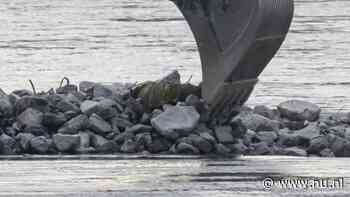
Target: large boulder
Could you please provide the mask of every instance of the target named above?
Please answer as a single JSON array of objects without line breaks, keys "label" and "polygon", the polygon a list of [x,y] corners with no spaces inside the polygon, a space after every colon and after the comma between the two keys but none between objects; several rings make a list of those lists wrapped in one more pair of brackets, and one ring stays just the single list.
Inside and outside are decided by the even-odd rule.
[{"label": "large boulder", "polygon": [[292,100],[281,103],[277,107],[278,109],[281,114],[282,117],[285,117],[291,120],[296,120],[296,121],[300,120],[304,120],[313,121],[317,120],[320,114],[321,110],[317,105],[309,102],[297,100]]},{"label": "large boulder", "polygon": [[19,152],[19,148],[17,143],[16,140],[9,136],[3,133],[3,134],[0,135],[0,154],[9,155],[13,155],[18,153]]},{"label": "large boulder", "polygon": [[17,124],[19,128],[20,129],[25,132],[31,133],[35,135],[45,135],[47,134],[47,130],[42,126],[43,114],[43,113],[35,109],[31,108],[27,108],[25,111],[20,114],[17,118]]},{"label": "large boulder", "polygon": [[73,118],[64,124],[58,131],[59,133],[66,134],[76,134],[80,131],[78,130],[83,130],[87,125],[89,121],[88,117],[85,115],[80,115]]},{"label": "large boulder", "polygon": [[[255,131],[277,131],[279,128],[280,123],[279,122],[275,120],[271,120],[263,116],[258,114],[254,114],[253,112],[249,111],[242,111],[236,116],[232,119],[231,123],[234,124],[242,124],[248,129]],[[242,123],[238,123],[239,120]]]},{"label": "large boulder", "polygon": [[54,135],[53,136],[53,142],[58,151],[63,152],[70,152],[74,150],[76,148],[80,146],[80,136],[78,135],[72,135],[60,134],[56,134]]},{"label": "large boulder", "polygon": [[137,151],[137,143],[134,141],[130,139],[129,139],[125,141],[121,147],[121,152],[126,153],[136,153]]},{"label": "large boulder", "polygon": [[30,146],[33,152],[35,153],[42,154],[46,154],[49,150],[50,147],[52,143],[52,141],[48,139],[43,136],[40,136],[32,138],[30,142]]},{"label": "large boulder", "polygon": [[220,126],[215,128],[215,134],[218,141],[218,142],[223,144],[234,143],[235,141],[233,136],[232,133],[233,132],[231,127],[229,126]]},{"label": "large boulder", "polygon": [[66,122],[67,122],[67,119],[63,113],[54,113],[48,112],[43,114],[42,123],[45,126],[51,128],[57,128],[61,126]]},{"label": "large boulder", "polygon": [[96,149],[97,152],[102,153],[108,153],[113,152],[115,145],[116,144],[111,141],[109,141],[105,138],[101,136],[94,134],[92,134],[91,137],[91,142],[92,146]]},{"label": "large boulder", "polygon": [[277,140],[278,136],[276,133],[277,132],[271,131],[264,131],[266,132],[261,131],[263,132],[258,132],[256,135],[256,137],[259,141],[264,142],[266,142],[268,144],[272,144]]},{"label": "large boulder", "polygon": [[19,142],[20,146],[24,152],[29,152],[30,150],[30,144],[31,140],[35,137],[33,134],[29,133],[19,133],[16,137],[17,141]]},{"label": "large boulder", "polygon": [[194,130],[194,129],[198,123],[200,116],[198,112],[196,111],[194,107],[190,106],[176,106],[168,108],[164,111],[164,112],[159,115],[151,120],[152,125],[159,133],[165,137],[172,139],[175,139],[182,135],[184,135],[188,134],[192,131]]},{"label": "large boulder", "polygon": [[309,143],[312,139],[317,137],[321,135],[320,133],[320,129],[317,123],[312,123],[303,129],[299,130],[298,130],[294,132],[294,135],[297,136],[298,140],[299,140],[298,144],[301,145],[309,144]]}]

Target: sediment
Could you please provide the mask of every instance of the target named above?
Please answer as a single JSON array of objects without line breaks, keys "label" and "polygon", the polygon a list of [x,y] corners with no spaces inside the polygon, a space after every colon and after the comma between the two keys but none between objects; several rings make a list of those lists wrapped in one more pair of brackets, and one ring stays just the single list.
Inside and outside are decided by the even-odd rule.
[{"label": "sediment", "polygon": [[116,83],[108,85],[84,81],[78,85],[70,84],[62,85],[56,89],[38,93],[28,90],[17,90],[7,94],[0,90],[0,155],[44,154],[43,155],[70,154],[173,154],[230,156],[241,155],[278,155],[301,156],[344,157],[350,156],[350,113],[323,113],[320,107],[310,102],[298,100],[292,100],[281,103],[272,109],[266,106],[256,106],[252,108],[246,106],[232,110],[230,114],[211,118],[209,109],[204,100],[200,98],[200,87],[187,83],[181,83],[179,74],[175,71],[161,80],[138,84]]}]

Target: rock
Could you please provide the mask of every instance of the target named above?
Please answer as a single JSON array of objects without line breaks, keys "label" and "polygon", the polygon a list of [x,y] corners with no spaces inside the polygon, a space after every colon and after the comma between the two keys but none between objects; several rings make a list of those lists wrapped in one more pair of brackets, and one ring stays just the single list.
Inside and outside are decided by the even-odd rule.
[{"label": "rock", "polygon": [[258,142],[260,143],[252,144],[253,150],[253,155],[267,155],[271,153],[272,151],[271,146],[270,148],[266,142]]},{"label": "rock", "polygon": [[78,134],[80,137],[80,148],[89,148],[91,144],[90,143],[90,134],[87,132],[79,132],[79,134]]},{"label": "rock", "polygon": [[145,125],[141,124],[137,124],[131,127],[126,128],[125,132],[129,132],[134,134],[135,135],[139,133],[146,133],[144,132],[148,133],[147,132],[149,133],[153,131],[153,128],[150,126]]},{"label": "rock", "polygon": [[243,143],[247,146],[251,145],[249,144],[257,143],[258,141],[256,137],[256,132],[252,130],[248,129],[246,133],[243,138]]},{"label": "rock", "polygon": [[343,157],[350,156],[350,152],[349,151],[350,145],[349,141],[346,140],[340,137],[336,136],[334,136],[330,143],[330,148],[332,152],[333,152],[336,157]]},{"label": "rock", "polygon": [[16,90],[11,93],[12,94],[16,95],[20,97],[28,96],[32,96],[33,94],[33,92],[29,90],[23,89],[19,90]]},{"label": "rock", "polygon": [[319,155],[322,157],[335,157],[334,153],[330,150],[332,149],[326,148],[324,149],[321,151],[320,151]]},{"label": "rock", "polygon": [[196,148],[200,150],[200,152],[205,153],[205,154],[209,153],[213,150],[213,146],[209,141],[202,137],[197,135],[191,134],[189,137],[192,143],[190,143],[196,147]]},{"label": "rock", "polygon": [[170,142],[163,138],[157,137],[153,138],[152,139],[152,143],[146,146],[146,147],[148,150],[150,152],[154,154],[159,153],[166,151],[168,151],[169,150],[171,145]]},{"label": "rock", "polygon": [[217,144],[216,143],[216,141],[215,137],[213,137],[210,133],[204,132],[203,132],[199,134],[200,136],[209,142],[213,145]]},{"label": "rock", "polygon": [[234,143],[235,141],[232,134],[232,128],[229,126],[220,126],[215,128],[215,134],[218,141],[218,142],[223,144]]},{"label": "rock", "polygon": [[25,97],[21,97],[15,104],[16,114],[20,114],[28,108],[32,108],[41,112],[47,112],[49,109],[48,101],[45,99],[41,97],[35,96],[23,96]]},{"label": "rock", "polygon": [[80,146],[80,136],[78,135],[72,135],[60,134],[57,134],[53,135],[53,142],[56,148],[61,152],[71,152],[75,149]]},{"label": "rock", "polygon": [[151,119],[151,114],[147,113],[143,113],[142,118],[141,116],[140,123],[143,124],[148,124],[149,126]]},{"label": "rock", "polygon": [[76,134],[80,131],[78,130],[84,130],[86,127],[89,121],[87,116],[85,115],[80,115],[74,118],[73,118],[64,124],[58,131],[59,133],[64,134]]},{"label": "rock", "polygon": [[99,103],[95,101],[89,100],[87,100],[83,102],[80,107],[81,112],[89,116],[92,114],[97,112],[98,111]]},{"label": "rock", "polygon": [[[279,135],[278,142],[276,142],[280,145],[284,146],[291,147],[299,145],[299,139],[293,132],[288,129],[283,129],[279,131]],[[302,145],[301,143],[300,145]]]},{"label": "rock", "polygon": [[54,113],[48,112],[43,114],[42,123],[43,125],[48,127],[51,128],[57,128],[61,126],[66,122],[67,122],[67,119],[63,113]]},{"label": "rock", "polygon": [[219,143],[218,145],[217,143],[215,147],[216,151],[217,154],[225,156],[230,154],[230,149],[224,145]]},{"label": "rock", "polygon": [[113,94],[113,93],[111,89],[104,85],[100,84],[95,84],[93,88],[93,97],[96,98],[101,97],[108,98],[114,95]]},{"label": "rock", "polygon": [[55,107],[60,111],[62,112],[73,111],[77,113],[81,111],[80,110],[79,107],[78,107],[72,103],[70,102],[65,98],[62,99],[57,103]]},{"label": "rock", "polygon": [[292,121],[287,119],[283,119],[282,122],[283,125],[288,128],[292,130],[299,130],[305,128],[307,125],[308,127],[308,121]]},{"label": "rock", "polygon": [[91,139],[92,146],[96,149],[97,152],[104,153],[108,153],[113,152],[115,145],[113,142],[109,141],[103,137],[95,134],[92,134]]},{"label": "rock", "polygon": [[272,120],[276,119],[277,116],[278,118],[278,113],[277,115],[274,111],[263,105],[257,105],[259,106],[255,106],[253,112],[254,110],[254,113],[258,114]]},{"label": "rock", "polygon": [[247,128],[254,131],[277,131],[279,128],[279,122],[274,120],[271,120],[263,116],[256,114],[255,114],[250,111],[242,111],[242,112],[232,119],[231,123],[234,124],[238,121],[242,121],[240,122]]},{"label": "rock", "polygon": [[0,135],[0,153],[4,155],[12,155],[17,154],[18,151],[19,153],[19,148],[17,142],[16,144],[16,140],[9,136],[3,133],[3,134]]},{"label": "rock", "polygon": [[190,94],[192,95],[187,96],[185,102],[186,105],[189,106],[197,107],[197,105],[201,103],[200,99],[195,95]]},{"label": "rock", "polygon": [[161,114],[151,120],[151,123],[154,128],[162,135],[170,139],[175,139],[182,135],[190,134],[191,130],[192,132],[198,123],[200,116],[196,110],[192,107],[182,107],[176,106],[172,108],[169,108]]},{"label": "rock", "polygon": [[242,140],[238,140],[238,142],[230,146],[231,152],[235,154],[246,154],[248,151],[248,147],[244,144]]},{"label": "rock", "polygon": [[241,120],[238,120],[232,123],[231,124],[232,130],[233,130],[232,134],[234,138],[243,138],[247,131],[247,129],[244,125]]},{"label": "rock", "polygon": [[138,145],[139,146],[144,146],[144,148],[149,147],[152,143],[152,137],[150,133],[139,133],[141,134],[137,134],[135,137],[135,141]]},{"label": "rock", "polygon": [[102,135],[112,132],[112,128],[110,124],[104,120],[99,116],[96,114],[92,114],[89,119],[89,128],[98,134],[104,134]]},{"label": "rock", "polygon": [[152,119],[153,119],[157,117],[159,115],[163,113],[163,111],[159,109],[155,109],[152,111],[151,118]]},{"label": "rock", "polygon": [[295,121],[301,120],[316,121],[318,118],[320,114],[321,110],[318,106],[312,103],[304,101],[296,100],[291,100],[282,103],[278,105],[278,109],[281,114],[281,116],[285,117],[291,120],[297,120]]},{"label": "rock", "polygon": [[176,149],[177,153],[184,154],[198,154],[200,153],[198,149],[195,147],[189,144],[185,143],[179,143],[176,147]]},{"label": "rock", "polygon": [[137,148],[137,143],[130,139],[128,140],[126,140],[121,147],[121,152],[126,153],[135,153]]},{"label": "rock", "polygon": [[308,144],[312,139],[318,137],[320,134],[320,130],[317,124],[318,123],[310,123],[306,128],[299,130],[298,130],[294,132],[295,134],[298,138],[299,142],[298,144],[300,145],[304,144]]},{"label": "rock", "polygon": [[39,111],[32,108],[28,108],[17,117],[17,122],[19,127],[23,129],[30,126],[35,125],[41,125],[43,118],[43,113]]},{"label": "rock", "polygon": [[30,146],[33,152],[35,153],[44,154],[48,152],[51,145],[51,141],[43,136],[40,136],[32,138],[30,142]]},{"label": "rock", "polygon": [[129,132],[125,132],[121,133],[118,135],[114,137],[113,141],[119,144],[121,144],[130,139],[134,139],[135,135],[133,133]]},{"label": "rock", "polygon": [[262,142],[266,142],[268,144],[272,144],[277,140],[278,136],[277,136],[276,132],[272,131],[267,131],[265,132],[258,132],[256,135],[257,139]]},{"label": "rock", "polygon": [[9,99],[7,98],[9,97],[4,97],[0,98],[0,117],[7,118],[11,117],[14,113],[14,108]]},{"label": "rock", "polygon": [[20,146],[24,152],[29,152],[30,148],[30,144],[31,140],[35,137],[33,134],[29,133],[19,133],[16,137],[16,138],[19,142]]},{"label": "rock", "polygon": [[329,143],[328,138],[327,136],[321,136],[311,139],[309,147],[307,148],[307,152],[310,154],[319,154],[322,150],[327,148],[329,147]]},{"label": "rock", "polygon": [[113,129],[118,128],[123,129],[123,130],[127,128],[128,127],[132,127],[133,125],[129,120],[119,117],[114,117],[111,121],[112,127]]},{"label": "rock", "polygon": [[198,125],[194,131],[194,133],[199,134],[204,133],[208,133],[213,136],[215,135],[212,129],[210,129],[204,124],[202,123]]},{"label": "rock", "polygon": [[97,111],[93,113],[95,113],[99,115],[101,117],[106,120],[108,120],[114,117],[118,114],[118,110],[117,109],[119,108],[117,103],[114,101],[110,99],[101,99],[103,100],[99,101]]},{"label": "rock", "polygon": [[298,147],[290,147],[285,149],[284,148],[285,155],[294,156],[306,157],[307,156],[307,152],[304,150]]}]

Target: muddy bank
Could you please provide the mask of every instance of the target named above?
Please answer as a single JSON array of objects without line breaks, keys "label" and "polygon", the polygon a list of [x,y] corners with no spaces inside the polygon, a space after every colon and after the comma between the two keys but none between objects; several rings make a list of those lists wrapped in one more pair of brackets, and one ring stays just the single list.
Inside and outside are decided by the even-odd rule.
[{"label": "muddy bank", "polygon": [[350,156],[350,113],[323,113],[319,106],[306,101],[292,100],[279,104],[276,109],[271,109],[265,106],[245,107],[229,110],[229,113],[214,117],[210,116],[209,109],[204,100],[200,98],[200,87],[187,83],[180,83],[180,76],[176,71],[161,80],[139,84],[126,84],[116,83],[107,85],[91,82],[82,82],[78,85],[70,84],[62,85],[58,88],[39,93],[28,90],[17,90],[8,94],[0,90],[0,155],[38,154],[107,154],[120,153],[133,154],[137,153],[148,154],[180,154],[203,155],[283,155],[300,156],[345,157]]}]

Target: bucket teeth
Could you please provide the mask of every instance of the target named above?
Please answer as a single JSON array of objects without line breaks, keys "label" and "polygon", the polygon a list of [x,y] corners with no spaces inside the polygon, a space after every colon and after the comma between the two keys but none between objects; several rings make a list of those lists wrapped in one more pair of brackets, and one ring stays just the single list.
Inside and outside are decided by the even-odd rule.
[{"label": "bucket teeth", "polygon": [[202,96],[208,103],[214,115],[220,114],[226,106],[241,106],[249,97],[254,88],[258,77],[273,57],[283,43],[290,26],[293,17],[294,5],[293,0],[171,0],[176,4],[184,16],[194,34],[200,55],[202,66]]}]

